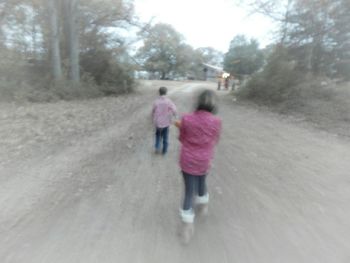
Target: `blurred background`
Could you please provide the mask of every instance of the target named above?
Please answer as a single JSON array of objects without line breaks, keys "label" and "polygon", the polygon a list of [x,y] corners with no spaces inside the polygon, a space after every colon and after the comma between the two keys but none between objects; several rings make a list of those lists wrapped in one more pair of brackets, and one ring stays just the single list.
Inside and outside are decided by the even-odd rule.
[{"label": "blurred background", "polygon": [[[242,96],[273,103],[305,96],[310,92],[322,92],[310,82],[317,79],[326,87],[349,80],[349,1],[344,0],[276,1],[272,0],[240,1],[230,0],[208,1],[167,1],[145,0],[128,1],[116,0],[53,1],[41,0],[8,0],[0,2],[1,76],[1,100],[20,100],[43,101],[101,96],[126,92],[133,88],[135,78],[184,79],[204,79],[203,63],[218,67],[240,79],[251,79],[250,83]],[[320,96],[330,96],[329,91],[324,91]],[[303,89],[303,83],[312,87]],[[273,80],[272,87],[266,87]]]}]

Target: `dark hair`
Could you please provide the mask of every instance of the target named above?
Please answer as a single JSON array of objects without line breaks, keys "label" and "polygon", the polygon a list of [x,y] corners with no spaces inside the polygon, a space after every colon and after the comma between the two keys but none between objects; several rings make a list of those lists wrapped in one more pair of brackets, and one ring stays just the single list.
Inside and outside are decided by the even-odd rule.
[{"label": "dark hair", "polygon": [[167,88],[165,87],[160,87],[159,90],[159,94],[160,96],[168,94],[167,93]]},{"label": "dark hair", "polygon": [[198,95],[196,110],[202,110],[213,113],[213,114],[217,113],[218,109],[217,104],[217,96],[214,91],[210,90],[205,90],[201,92],[200,91],[199,97]]}]

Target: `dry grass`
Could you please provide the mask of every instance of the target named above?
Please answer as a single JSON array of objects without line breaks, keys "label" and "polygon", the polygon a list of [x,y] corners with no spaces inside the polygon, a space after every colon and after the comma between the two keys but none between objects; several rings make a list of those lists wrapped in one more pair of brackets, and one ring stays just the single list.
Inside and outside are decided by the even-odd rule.
[{"label": "dry grass", "polygon": [[300,106],[291,108],[285,107],[285,110],[302,114],[308,120],[314,123],[319,127],[326,130],[333,131],[341,135],[350,136],[350,83],[334,84],[328,83],[330,84],[324,86],[320,85],[309,85],[303,89]]},{"label": "dry grass", "polygon": [[261,106],[268,106],[271,110],[276,111],[282,114],[291,115],[296,115],[298,118],[311,123],[318,128],[347,137],[350,137],[350,82],[338,84],[328,79],[316,78],[306,78],[297,85],[290,87],[293,91],[289,92],[295,96],[288,96],[276,103],[271,103],[271,101],[257,99],[254,97],[250,100]]}]

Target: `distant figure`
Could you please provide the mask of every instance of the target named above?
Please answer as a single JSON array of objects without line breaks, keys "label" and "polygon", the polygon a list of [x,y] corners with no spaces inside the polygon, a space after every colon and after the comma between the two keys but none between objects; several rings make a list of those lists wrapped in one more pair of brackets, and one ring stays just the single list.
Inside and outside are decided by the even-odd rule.
[{"label": "distant figure", "polygon": [[[159,98],[154,101],[152,111],[152,116],[153,122],[155,126],[155,153],[157,154],[161,153],[164,155],[167,153],[168,147],[169,127],[171,123],[173,116],[176,116],[177,112],[175,104],[168,98],[166,97],[167,91],[167,87],[159,87]],[[161,140],[163,142],[163,146],[161,150]]]},{"label": "distant figure", "polygon": [[228,90],[229,86],[229,76],[227,76],[224,81],[224,84],[225,90]]},{"label": "distant figure", "polygon": [[221,76],[218,76],[217,79],[218,83],[217,90],[220,90],[221,88],[221,84],[222,80]]},{"label": "distant figure", "polygon": [[217,98],[215,93],[210,90],[204,90],[198,96],[196,108],[194,112],[183,116],[180,121],[174,123],[179,129],[179,139],[181,144],[180,161],[180,165],[184,181],[184,198],[180,213],[182,224],[181,235],[185,243],[189,242],[194,232],[194,224],[195,213],[193,207],[193,197],[196,197],[194,203],[198,207],[197,214],[206,214],[208,210],[209,195],[207,191],[206,182],[206,177],[210,168],[210,164],[214,153],[214,147],[218,142],[221,130],[221,120],[214,115],[217,111]]}]

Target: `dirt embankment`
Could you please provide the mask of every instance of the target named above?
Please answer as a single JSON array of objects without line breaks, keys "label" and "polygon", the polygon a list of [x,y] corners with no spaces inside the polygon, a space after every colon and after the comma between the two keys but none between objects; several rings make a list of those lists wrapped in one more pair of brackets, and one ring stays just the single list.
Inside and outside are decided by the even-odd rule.
[{"label": "dirt embankment", "polygon": [[249,104],[253,107],[260,107],[262,110],[267,111],[271,110],[288,116],[306,124],[306,126],[312,126],[318,129],[322,130],[341,136],[350,138],[350,83],[340,83],[338,84],[328,79],[311,79],[313,80],[306,81],[293,88],[297,90],[299,95],[296,97],[292,97],[276,105],[262,106],[257,106],[250,102],[241,102],[244,104]]},{"label": "dirt embankment", "polygon": [[8,103],[4,103],[0,104],[0,145],[2,150],[0,153],[0,165],[4,167],[11,162],[17,162],[24,158],[27,159],[39,155],[44,156],[72,145],[83,138],[88,137],[101,130],[117,123],[124,118],[132,118],[133,114],[140,109],[145,108],[149,109],[153,99],[157,96],[157,88],[162,85],[168,86],[171,91],[185,84],[180,82],[152,81],[143,81],[135,93],[118,97],[103,98],[79,101],[63,101],[52,103],[28,103],[24,104]]}]

